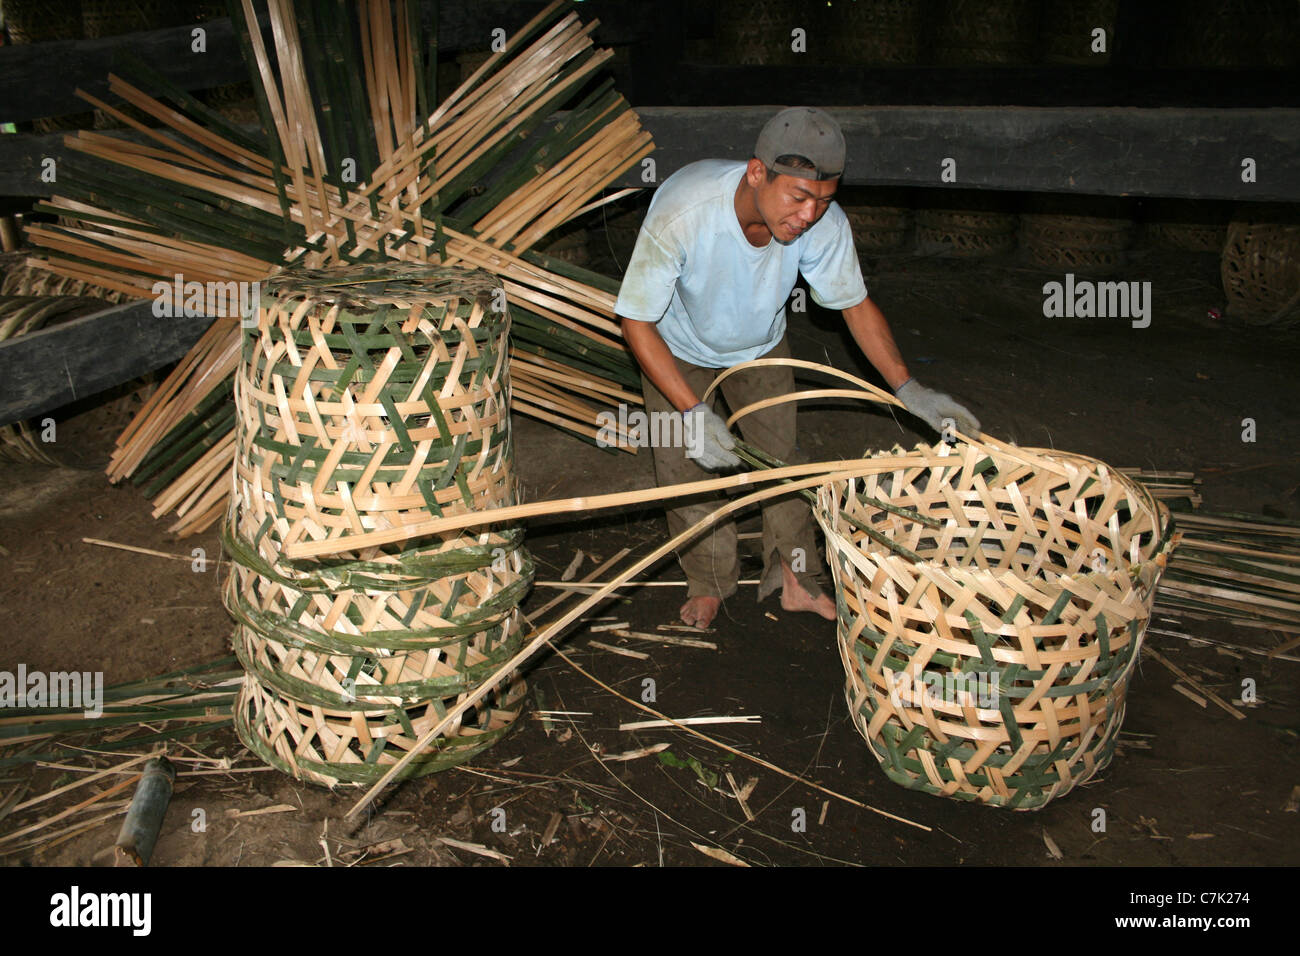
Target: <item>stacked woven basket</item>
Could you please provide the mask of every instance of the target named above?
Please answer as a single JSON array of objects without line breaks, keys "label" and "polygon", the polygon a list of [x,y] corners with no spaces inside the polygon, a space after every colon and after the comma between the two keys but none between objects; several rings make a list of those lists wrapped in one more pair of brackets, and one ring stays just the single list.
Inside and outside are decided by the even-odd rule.
[{"label": "stacked woven basket", "polygon": [[940,448],[916,450],[916,466],[827,484],[820,491],[815,514],[825,533],[837,592],[838,632],[850,714],[888,776],[900,785],[938,795],[1024,810],[1038,808],[1095,775],[1111,760],[1124,713],[1127,686],[1147,625],[1169,538],[1169,515],[1143,488],[1094,460],[1058,452],[964,445],[943,464],[935,464]]},{"label": "stacked woven basket", "polygon": [[920,208],[915,213],[917,250],[951,257],[972,258],[996,255],[1013,249],[1016,244],[1016,215],[991,209],[967,208],[956,209]]},{"label": "stacked woven basket", "polygon": [[[458,701],[519,649],[521,600],[534,570],[516,526],[414,539],[399,547],[340,550],[322,562],[288,559],[284,548],[298,542],[345,542],[349,536],[418,520],[515,504],[507,367],[508,315],[498,281],[485,272],[393,264],[283,273],[264,284],[257,328],[246,331],[236,381],[237,430],[236,486],[224,539],[234,562],[225,601],[237,622],[235,647],[247,674],[236,708],[236,727],[245,744],[270,764],[298,778],[328,785],[374,782]],[[504,735],[519,714],[525,688],[519,680],[504,683],[406,767],[402,776],[419,776],[465,761]]]},{"label": "stacked woven basket", "polygon": [[1050,269],[1107,270],[1123,264],[1126,250],[1131,246],[1134,223],[1127,218],[1041,213],[1026,213],[1021,216],[1020,245],[1029,261],[1037,266]]},{"label": "stacked woven basket", "polygon": [[849,221],[853,234],[855,248],[861,252],[876,252],[896,249],[903,245],[912,221],[912,211],[906,204],[906,196],[899,190],[873,190],[870,204],[865,203],[841,204]]}]

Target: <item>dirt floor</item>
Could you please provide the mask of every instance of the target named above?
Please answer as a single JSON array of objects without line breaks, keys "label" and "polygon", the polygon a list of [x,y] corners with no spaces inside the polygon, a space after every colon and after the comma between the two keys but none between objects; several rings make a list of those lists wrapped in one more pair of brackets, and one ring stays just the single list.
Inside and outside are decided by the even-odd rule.
[{"label": "dirt floor", "polygon": [[[1033,814],[954,802],[903,789],[887,780],[847,716],[833,623],[783,611],[776,596],[759,605],[744,586],[716,622],[714,650],[605,639],[649,654],[638,661],[589,646],[602,636],[574,630],[561,645],[579,667],[637,701],[649,677],[655,682],[657,708],[672,715],[760,715],[761,722],[704,728],[718,739],[873,809],[813,789],[678,731],[617,729],[645,716],[548,651],[528,673],[533,706],[508,737],[469,766],[401,785],[357,828],[341,819],[359,793],[300,785],[276,771],[182,776],[168,811],[153,864],[262,866],[287,861],[498,866],[500,859],[447,846],[441,837],[480,844],[519,865],[722,865],[696,847],[719,848],[751,864],[1292,865],[1300,862],[1300,815],[1283,810],[1300,779],[1300,664],[1152,635],[1148,643],[1228,699],[1240,696],[1243,677],[1256,680],[1259,699],[1243,721],[1174,692],[1172,674],[1147,657],[1132,681],[1120,753],[1102,776]],[[1222,303],[1215,256],[1140,250],[1122,278],[1152,281],[1155,314],[1148,329],[1121,319],[1044,319],[1042,284],[1064,276],[1027,268],[1014,256],[976,262],[899,255],[864,259],[866,278],[917,378],[967,401],[992,436],[1089,454],[1118,466],[1192,470],[1203,478],[1204,507],[1300,518],[1296,371],[1300,342],[1295,334],[1239,326],[1208,314]],[[0,669],[103,671],[109,685],[228,656],[231,625],[218,596],[226,571],[216,530],[183,542],[171,541],[138,488],[109,486],[101,470],[134,399],[122,398],[60,421],[54,451],[65,465],[0,464],[0,596],[6,626]],[[653,484],[650,457],[607,453],[531,420],[518,420],[516,462],[529,500],[647,487]],[[665,538],[665,523],[654,509],[534,522],[527,537],[542,579],[557,579],[579,549],[587,556],[580,576],[624,547],[644,555]],[[809,406],[801,415],[801,444],[811,460],[857,456],[866,447],[909,446],[924,437],[917,422],[859,408]],[[794,354],[875,377],[851,346],[838,315],[815,310],[791,318]],[[674,620],[684,589],[647,586],[596,611],[644,632]],[[115,819],[72,840],[8,857],[10,864],[108,865]],[[188,555],[200,546],[211,559],[201,574],[189,564],[91,546],[87,536]],[[39,794],[74,778],[60,770],[0,769],[0,797],[25,781]],[[231,729],[196,741],[195,751],[256,769]],[[1265,648],[1275,638],[1212,624],[1174,626],[1214,640]],[[664,753],[616,763],[594,757],[667,742]],[[531,709],[583,712],[545,725]],[[665,562],[648,579],[677,581],[681,571]],[[756,777],[744,811],[728,779],[742,787]],[[535,608],[556,594],[538,587],[524,608]],[[1241,440],[1246,417],[1256,422],[1257,442]],[[289,810],[256,816],[245,811],[278,805]],[[37,816],[0,821],[0,833]],[[750,551],[744,576],[752,578],[758,557]]]}]

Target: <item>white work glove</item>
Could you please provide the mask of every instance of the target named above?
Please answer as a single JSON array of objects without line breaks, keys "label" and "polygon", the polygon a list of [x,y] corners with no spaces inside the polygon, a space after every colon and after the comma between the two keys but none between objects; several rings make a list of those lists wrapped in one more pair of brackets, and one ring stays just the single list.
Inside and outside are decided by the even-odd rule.
[{"label": "white work glove", "polygon": [[935,391],[922,385],[914,379],[910,378],[894,391],[908,411],[924,421],[941,434],[945,432],[944,419],[951,419],[957,430],[972,437],[980,435],[980,423],[970,411],[947,394]]},{"label": "white work glove", "polygon": [[693,459],[704,469],[713,471],[740,466],[741,460],[731,451],[735,446],[735,440],[728,430],[724,420],[702,402],[683,413],[685,450],[686,457]]}]

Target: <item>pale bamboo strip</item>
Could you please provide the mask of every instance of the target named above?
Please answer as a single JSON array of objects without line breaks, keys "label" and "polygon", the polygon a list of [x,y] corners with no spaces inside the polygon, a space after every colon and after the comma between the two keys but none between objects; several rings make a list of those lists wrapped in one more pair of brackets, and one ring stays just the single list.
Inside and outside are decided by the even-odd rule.
[{"label": "pale bamboo strip", "polygon": [[[501,521],[515,521],[542,515],[600,510],[624,505],[663,501],[678,497],[707,493],[816,474],[824,481],[831,477],[846,477],[851,474],[883,473],[913,464],[940,464],[945,460],[938,456],[917,457],[904,455],[847,461],[788,466],[759,472],[748,472],[717,478],[641,490],[593,496],[581,496],[500,508],[485,512],[422,520],[394,528],[373,531],[349,537],[346,541],[330,539],[286,547],[285,554],[292,559],[319,558],[344,550],[388,544],[437,533]],[[798,482],[783,486],[792,490]]]}]

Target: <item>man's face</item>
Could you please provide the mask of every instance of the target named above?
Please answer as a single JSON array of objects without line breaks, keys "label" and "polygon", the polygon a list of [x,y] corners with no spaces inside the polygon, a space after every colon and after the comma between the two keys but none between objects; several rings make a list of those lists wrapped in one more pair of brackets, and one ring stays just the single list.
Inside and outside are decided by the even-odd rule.
[{"label": "man's face", "polygon": [[756,205],[762,218],[776,240],[784,244],[792,242],[824,215],[838,187],[838,178],[819,181],[781,174],[769,183],[766,170],[760,162],[755,161],[759,168],[758,183],[754,185]]}]

